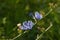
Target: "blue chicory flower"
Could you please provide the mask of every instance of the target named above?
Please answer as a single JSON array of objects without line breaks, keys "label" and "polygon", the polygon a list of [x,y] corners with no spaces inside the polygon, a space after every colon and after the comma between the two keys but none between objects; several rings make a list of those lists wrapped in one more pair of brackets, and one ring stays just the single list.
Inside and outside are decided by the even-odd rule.
[{"label": "blue chicory flower", "polygon": [[41,14],[40,13],[36,11],[35,14],[35,18],[39,20],[43,18]]},{"label": "blue chicory flower", "polygon": [[32,28],[34,25],[35,24],[31,21],[24,21],[22,26],[19,28],[22,30],[27,30],[32,29]]}]

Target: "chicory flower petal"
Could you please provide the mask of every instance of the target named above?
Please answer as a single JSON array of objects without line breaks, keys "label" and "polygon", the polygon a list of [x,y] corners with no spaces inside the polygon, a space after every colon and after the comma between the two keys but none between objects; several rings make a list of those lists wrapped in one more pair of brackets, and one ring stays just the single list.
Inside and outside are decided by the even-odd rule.
[{"label": "chicory flower petal", "polygon": [[27,30],[32,29],[32,28],[34,25],[35,24],[31,21],[24,21],[22,26],[19,28],[22,30]]},{"label": "chicory flower petal", "polygon": [[36,10],[35,14],[35,18],[39,20],[42,19],[42,15],[38,12]]}]

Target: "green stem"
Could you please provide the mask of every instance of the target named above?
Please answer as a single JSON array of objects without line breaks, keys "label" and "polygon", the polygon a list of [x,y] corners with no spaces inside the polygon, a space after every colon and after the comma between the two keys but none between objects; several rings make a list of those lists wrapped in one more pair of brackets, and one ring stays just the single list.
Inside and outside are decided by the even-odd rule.
[{"label": "green stem", "polygon": [[[50,23],[50,25],[44,32],[39,35],[36,39],[37,40],[41,39],[44,33],[48,31],[52,26],[52,23]],[[42,19],[44,18],[51,13],[53,9],[50,9],[50,10]]]},{"label": "green stem", "polygon": [[35,22],[36,25],[37,21],[35,17],[33,15],[33,18]]},{"label": "green stem", "polygon": [[11,40],[14,40],[23,34],[24,34],[28,31],[24,31],[23,33],[18,35]]},{"label": "green stem", "polygon": [[[51,13],[53,9],[50,9],[50,10],[41,20]],[[33,15],[33,18],[35,22],[36,25],[37,21],[35,17]]]},{"label": "green stem", "polygon": [[51,13],[53,9],[50,9],[49,11],[42,19],[44,18]]},{"label": "green stem", "polygon": [[50,23],[50,25],[44,32],[39,35],[36,39],[37,40],[41,39],[44,33],[46,32],[52,27],[52,23]]},{"label": "green stem", "polygon": [[52,11],[54,9],[50,9],[50,10],[45,16],[49,15]]}]

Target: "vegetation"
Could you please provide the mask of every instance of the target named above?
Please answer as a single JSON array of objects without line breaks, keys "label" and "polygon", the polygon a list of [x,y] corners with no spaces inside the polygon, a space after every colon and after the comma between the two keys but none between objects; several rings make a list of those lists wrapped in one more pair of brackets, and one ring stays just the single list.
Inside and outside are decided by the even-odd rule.
[{"label": "vegetation", "polygon": [[[60,0],[0,0],[0,40],[60,40]],[[30,12],[34,13],[33,14],[37,11],[44,16],[43,17],[43,18],[39,20],[36,19],[37,22],[33,27],[31,30],[23,30],[19,29],[20,28],[16,26],[18,25],[16,24],[21,23],[21,24],[25,21],[30,20],[34,22],[36,21],[34,21],[35,19],[34,19],[30,16],[29,15]]]}]

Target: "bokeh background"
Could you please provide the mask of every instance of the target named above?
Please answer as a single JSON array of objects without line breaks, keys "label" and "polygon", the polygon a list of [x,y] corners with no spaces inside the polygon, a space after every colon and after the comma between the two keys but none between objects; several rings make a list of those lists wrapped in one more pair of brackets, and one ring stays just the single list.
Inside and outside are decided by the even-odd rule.
[{"label": "bokeh background", "polygon": [[19,34],[23,33],[24,32],[23,29],[21,33],[21,30],[18,30],[18,27],[16,25],[19,23],[21,23],[27,20],[30,20],[35,21],[30,17],[27,15],[31,12],[35,13],[33,12],[37,11],[39,12],[44,15],[43,16],[45,16],[45,14],[49,12],[50,9],[53,9],[52,13],[51,11],[50,14],[48,15],[44,18],[41,20],[37,20],[38,22],[33,28],[32,30],[25,30],[28,31],[27,33],[23,34],[14,40],[36,40],[38,34],[39,36],[43,31],[44,33],[44,31],[50,24],[51,21],[53,25],[47,32],[45,32],[41,38],[41,39],[38,40],[60,40],[60,0],[0,0],[0,40],[11,40]]}]

